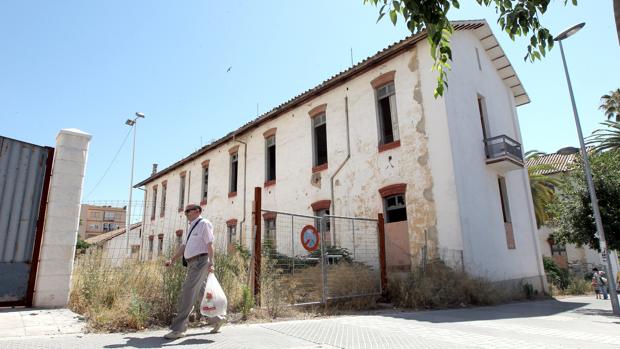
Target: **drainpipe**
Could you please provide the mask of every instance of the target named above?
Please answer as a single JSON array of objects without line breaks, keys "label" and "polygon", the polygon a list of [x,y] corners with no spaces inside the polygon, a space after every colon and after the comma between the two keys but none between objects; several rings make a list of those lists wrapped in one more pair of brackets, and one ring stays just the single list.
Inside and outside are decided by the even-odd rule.
[{"label": "drainpipe", "polygon": [[239,242],[243,247],[243,225],[246,220],[246,196],[247,162],[247,143],[236,139],[236,133],[233,136],[233,141],[239,142],[244,145],[244,177],[243,200],[243,217],[239,224]]},{"label": "drainpipe", "polygon": [[[331,215],[335,215],[335,208],[334,185],[334,179],[338,174],[350,158],[350,138],[349,123],[348,100],[348,96],[345,96],[344,100],[345,104],[346,133],[347,145],[347,156],[330,178],[331,205],[331,209],[330,211]],[[334,241],[334,233],[335,227],[333,224],[331,227],[331,234],[332,234],[331,238],[332,244]]]}]

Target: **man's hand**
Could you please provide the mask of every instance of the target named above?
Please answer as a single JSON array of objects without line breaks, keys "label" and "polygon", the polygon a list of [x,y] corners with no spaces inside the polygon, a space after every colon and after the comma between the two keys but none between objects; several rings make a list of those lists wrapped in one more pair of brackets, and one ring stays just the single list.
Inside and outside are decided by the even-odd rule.
[{"label": "man's hand", "polygon": [[168,260],[166,260],[164,264],[167,268],[168,267],[172,264],[172,260],[170,259]]},{"label": "man's hand", "polygon": [[213,273],[215,269],[214,268],[214,264],[211,262],[209,262],[208,265],[208,271],[209,273]]}]

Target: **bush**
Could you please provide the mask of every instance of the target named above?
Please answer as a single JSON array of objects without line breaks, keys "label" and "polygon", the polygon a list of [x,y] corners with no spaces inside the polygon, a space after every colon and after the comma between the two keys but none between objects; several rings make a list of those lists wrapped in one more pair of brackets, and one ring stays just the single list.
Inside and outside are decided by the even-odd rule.
[{"label": "bush", "polygon": [[525,289],[510,289],[484,279],[471,277],[464,273],[455,271],[440,261],[433,261],[426,266],[426,270],[418,269],[402,277],[390,278],[388,286],[389,296],[394,304],[401,307],[418,309],[445,308],[473,305],[491,305],[525,297]]},{"label": "bush", "polygon": [[569,282],[569,275],[567,270],[561,268],[554,262],[552,258],[543,255],[543,263],[548,282],[554,286],[558,289],[563,290],[568,286]]}]

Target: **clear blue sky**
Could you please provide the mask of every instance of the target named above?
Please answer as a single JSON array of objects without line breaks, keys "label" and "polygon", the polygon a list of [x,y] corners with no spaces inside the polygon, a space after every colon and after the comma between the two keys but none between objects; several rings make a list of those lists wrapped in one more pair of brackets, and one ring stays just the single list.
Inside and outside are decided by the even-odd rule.
[{"label": "clear blue sky", "polygon": [[[408,33],[401,22],[394,28],[386,18],[376,25],[377,9],[358,0],[270,1],[26,1],[8,0],[0,2],[0,135],[43,145],[54,145],[56,133],[62,128],[78,128],[93,135],[88,161],[83,200],[124,200],[128,194],[131,142],[127,142],[102,183],[93,190],[128,132],[125,120],[141,110],[147,118],[139,121],[134,183],[149,176],[152,162],[158,163],[161,169],[186,156],[203,145],[226,134],[256,117],[257,107],[263,113],[350,66],[350,48],[356,62],[405,37]],[[581,1],[578,7],[563,7],[563,0],[556,0],[542,20],[552,32],[557,33],[574,24],[585,21],[587,26],[564,44],[585,135],[589,134],[605,118],[597,108],[600,96],[620,86],[620,51],[614,25],[611,0]],[[552,152],[566,145],[578,145],[558,46],[541,63],[523,62],[526,48],[523,40],[513,42],[498,29],[494,10],[477,6],[473,0],[462,1],[462,9],[451,14],[452,19],[487,19],[525,86],[532,103],[518,109],[525,148]],[[134,198],[142,199],[141,191],[134,191]]]}]

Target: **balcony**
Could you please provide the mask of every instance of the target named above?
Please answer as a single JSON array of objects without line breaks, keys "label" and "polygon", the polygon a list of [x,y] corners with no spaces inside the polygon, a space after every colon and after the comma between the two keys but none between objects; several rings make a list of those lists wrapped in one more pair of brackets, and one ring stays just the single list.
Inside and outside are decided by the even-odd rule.
[{"label": "balcony", "polygon": [[522,148],[520,143],[505,135],[499,135],[501,136],[492,137],[485,140],[486,162],[488,166],[502,173],[520,169],[524,167]]}]

